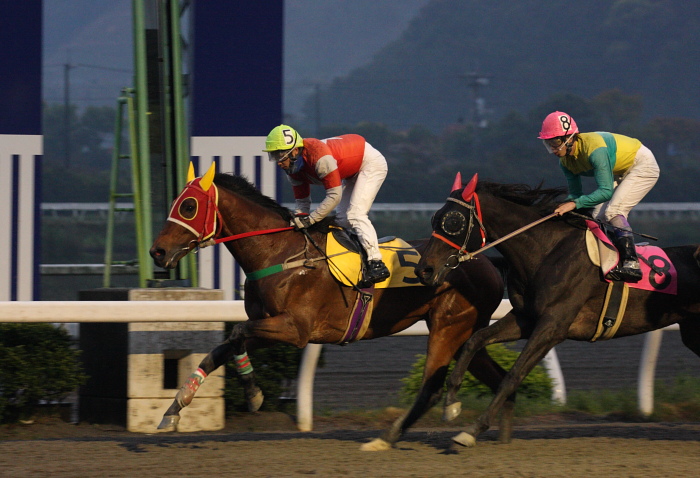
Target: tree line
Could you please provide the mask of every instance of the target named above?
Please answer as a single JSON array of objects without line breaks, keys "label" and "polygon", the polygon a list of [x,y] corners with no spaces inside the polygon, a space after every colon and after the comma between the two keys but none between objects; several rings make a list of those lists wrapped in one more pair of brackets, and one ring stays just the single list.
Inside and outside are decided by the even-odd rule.
[{"label": "tree line", "polygon": [[[359,133],[386,156],[389,166],[388,175],[376,202],[442,202],[458,170],[465,179],[477,172],[481,178],[507,183],[543,184],[547,187],[564,186],[565,182],[554,157],[548,154],[537,137],[543,119],[550,111],[561,110],[573,115],[582,131],[608,131],[636,137],[654,152],[661,169],[660,180],[644,201],[651,202],[700,202],[700,190],[696,186],[700,179],[700,121],[686,118],[659,117],[646,120],[641,97],[624,94],[618,90],[607,90],[590,99],[570,93],[556,94],[526,113],[514,111],[482,127],[463,122],[451,124],[437,132],[423,125],[396,131],[381,123],[330,124],[321,126],[318,136],[322,138],[345,133]],[[109,175],[114,142],[115,109],[110,107],[89,107],[81,112],[71,106],[70,158],[65,156],[65,112],[62,105],[47,105],[44,110],[43,202],[103,202],[108,199]],[[122,190],[130,190],[129,164],[124,164],[120,180]],[[283,202],[291,200],[290,188],[283,188]],[[302,136],[312,136],[305,126],[297,126]],[[265,136],[268,131],[261,131],[259,136]]]}]

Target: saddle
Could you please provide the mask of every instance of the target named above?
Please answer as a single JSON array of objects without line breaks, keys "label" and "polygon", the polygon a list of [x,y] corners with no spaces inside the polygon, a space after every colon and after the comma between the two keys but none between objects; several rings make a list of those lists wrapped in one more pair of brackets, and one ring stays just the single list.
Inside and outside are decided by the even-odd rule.
[{"label": "saddle", "polygon": [[[362,279],[362,268],[366,258],[364,250],[355,234],[343,228],[336,226],[331,226],[326,240],[326,253],[329,258],[329,267],[335,279],[345,286],[352,286],[359,283]],[[379,239],[379,247],[383,260],[391,274],[390,278],[375,285],[375,288],[386,288],[422,286],[414,270],[421,256],[412,246],[402,239],[390,236]]]},{"label": "saddle", "polygon": [[[639,282],[627,284],[632,288],[677,295],[677,270],[662,248],[645,244],[635,244],[635,247],[643,277]],[[606,233],[597,222],[586,220],[588,228],[586,232],[586,245],[589,258],[594,265],[600,267],[604,279],[609,271],[615,268],[619,260],[619,253]],[[607,282],[611,280],[603,279]]]},{"label": "saddle", "polygon": [[376,288],[382,288],[416,286],[422,285],[415,274],[414,269],[420,258],[419,254],[410,244],[393,236],[385,237],[378,240],[382,258],[391,274],[389,279],[365,288],[362,286],[363,268],[367,258],[366,253],[355,234],[347,229],[332,225],[327,236],[326,247],[329,269],[336,280],[345,286],[361,285],[359,290],[342,339],[337,344],[345,345],[362,339],[371,321],[373,309],[373,293]]},{"label": "saddle", "polygon": [[607,281],[608,285],[596,332],[590,340],[592,342],[613,338],[621,324],[624,316],[628,300],[629,288],[640,289],[676,295],[677,291],[677,277],[675,268],[663,249],[645,244],[634,244],[642,273],[642,279],[636,283],[627,283],[605,279],[609,271],[615,268],[619,260],[619,254],[608,235],[595,221],[587,220],[586,245],[589,258],[593,264],[601,268],[603,280]]}]

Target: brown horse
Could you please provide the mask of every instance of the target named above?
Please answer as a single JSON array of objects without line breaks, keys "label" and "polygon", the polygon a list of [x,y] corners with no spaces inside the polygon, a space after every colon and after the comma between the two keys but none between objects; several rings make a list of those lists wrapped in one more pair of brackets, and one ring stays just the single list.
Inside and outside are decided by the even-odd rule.
[{"label": "brown horse", "polygon": [[[213,164],[208,173],[197,179],[192,172],[184,190],[174,202],[168,220],[152,246],[150,253],[157,266],[172,269],[182,257],[206,240],[240,235],[247,236],[224,243],[247,275],[244,300],[248,321],[236,323],[229,338],[211,351],[179,391],[172,405],[167,411],[159,428],[174,429],[179,419],[179,411],[190,403],[196,390],[207,375],[233,358],[251,410],[257,410],[262,403],[262,394],[256,383],[246,351],[278,343],[291,344],[301,348],[309,343],[332,344],[342,341],[358,294],[358,288],[344,286],[332,277],[324,252],[329,221],[323,221],[311,227],[306,234],[289,227],[291,212],[257,190],[245,178],[224,174],[214,174]],[[376,288],[373,294],[374,313],[362,340],[388,336],[407,328],[420,320],[426,320],[429,330],[427,356],[421,389],[411,409],[377,439],[363,446],[364,450],[380,450],[390,448],[411,425],[441,398],[449,362],[476,328],[485,327],[503,298],[503,282],[498,270],[484,256],[452,271],[444,282],[431,287]],[[470,372],[495,392],[505,373],[484,351],[478,353],[469,368]],[[504,412],[502,439],[509,440],[511,415]],[[288,268],[277,267],[288,259],[306,259],[305,265]],[[261,230],[275,234],[257,234]],[[426,244],[414,244],[419,250]],[[510,406],[515,399],[509,396]]]},{"label": "brown horse", "polygon": [[527,343],[487,409],[468,429],[452,439],[456,444],[473,446],[478,435],[488,429],[499,408],[538,362],[556,345],[567,339],[586,341],[594,341],[602,327],[613,324],[611,338],[634,335],[662,328],[675,323],[679,325],[683,344],[700,357],[700,269],[696,262],[698,245],[671,247],[654,253],[648,260],[656,265],[649,270],[648,283],[650,290],[630,287],[625,316],[613,315],[608,323],[599,322],[608,286],[599,267],[589,260],[585,244],[585,226],[580,218],[556,217],[550,214],[563,198],[563,189],[544,189],[515,184],[477,183],[476,175],[467,186],[453,190],[446,203],[433,217],[433,235],[415,271],[426,285],[437,285],[451,269],[470,257],[469,252],[481,248],[483,233],[493,243],[509,263],[507,285],[513,310],[494,324],[478,331],[467,341],[448,380],[445,410],[448,418],[458,415],[460,406],[456,396],[464,372],[477,352],[489,344],[527,339]]}]

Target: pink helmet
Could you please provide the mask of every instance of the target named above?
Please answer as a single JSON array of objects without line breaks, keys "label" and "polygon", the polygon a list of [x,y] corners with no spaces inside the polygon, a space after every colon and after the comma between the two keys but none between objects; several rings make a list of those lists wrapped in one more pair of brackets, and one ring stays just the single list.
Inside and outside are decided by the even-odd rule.
[{"label": "pink helmet", "polygon": [[539,134],[538,139],[549,139],[562,136],[574,134],[579,132],[577,125],[573,118],[566,113],[559,111],[555,111],[547,116],[543,122],[540,134]]}]

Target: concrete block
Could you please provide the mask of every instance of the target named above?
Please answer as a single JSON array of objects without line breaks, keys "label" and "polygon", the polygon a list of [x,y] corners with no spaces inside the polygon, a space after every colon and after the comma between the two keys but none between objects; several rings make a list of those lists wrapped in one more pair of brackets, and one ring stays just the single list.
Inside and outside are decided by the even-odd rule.
[{"label": "concrete block", "polygon": [[[177,429],[178,432],[214,431],[223,429],[225,425],[225,407],[223,398],[196,398],[191,404],[180,412],[181,419]],[[170,405],[174,396],[170,398],[154,399],[127,399],[127,430],[131,432],[144,433],[157,433],[163,430],[156,430],[162,419],[163,413]]]},{"label": "concrete block", "polygon": [[[170,359],[177,360],[177,373],[175,378],[168,383],[164,381],[165,361],[165,354],[130,354],[128,358],[127,393],[128,398],[174,398],[175,394],[184,383],[187,378],[196,370],[199,364],[207,354],[201,353],[197,354],[189,354],[180,359]],[[225,382],[224,367],[220,367],[207,377],[197,392],[194,400],[196,401],[202,398],[210,398],[223,397]]]},{"label": "concrete block", "polygon": [[[90,380],[80,391],[80,419],[98,423],[110,423],[123,424],[130,431],[153,434],[179,389],[196,369],[209,351],[224,340],[225,323],[221,322],[151,322],[120,324],[83,324],[91,327],[81,328],[81,348]],[[191,404],[181,411],[182,423],[179,431],[205,431],[223,429],[225,418],[224,392],[225,382],[225,367],[221,367],[206,378]],[[184,288],[150,288],[112,291],[108,290],[86,291],[81,300],[178,301],[224,300],[223,290]]]}]

